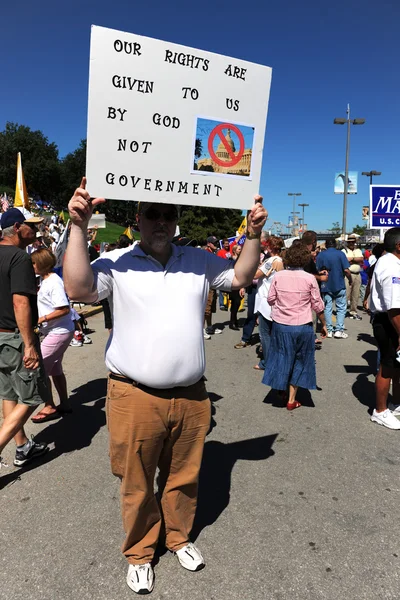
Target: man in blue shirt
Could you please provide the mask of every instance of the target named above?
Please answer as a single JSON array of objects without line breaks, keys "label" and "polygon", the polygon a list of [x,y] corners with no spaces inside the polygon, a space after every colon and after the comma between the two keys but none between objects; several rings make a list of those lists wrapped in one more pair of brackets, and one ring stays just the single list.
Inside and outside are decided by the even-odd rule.
[{"label": "man in blue shirt", "polygon": [[[345,276],[351,285],[352,277],[349,268],[349,262],[344,253],[336,249],[336,244],[334,239],[327,239],[326,244],[327,250],[318,254],[316,263],[318,272],[326,270],[330,273],[327,281],[321,284],[321,293],[323,297],[325,305],[325,316],[328,333],[329,338],[347,339],[348,335],[344,331],[344,321],[347,309],[347,304]],[[332,319],[333,301],[335,301],[337,314],[335,331],[333,331]]]}]

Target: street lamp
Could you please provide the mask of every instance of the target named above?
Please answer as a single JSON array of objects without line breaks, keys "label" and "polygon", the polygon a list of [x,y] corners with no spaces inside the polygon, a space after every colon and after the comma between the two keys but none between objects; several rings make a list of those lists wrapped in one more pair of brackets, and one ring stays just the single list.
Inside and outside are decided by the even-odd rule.
[{"label": "street lamp", "polygon": [[292,233],[294,233],[294,224],[295,208],[296,196],[300,196],[303,194],[301,193],[288,193],[288,196],[293,196],[293,212],[292,210],[293,218],[293,228]]},{"label": "street lamp", "polygon": [[350,106],[348,103],[346,112],[347,116],[347,119],[341,118],[334,118],[334,124],[343,125],[347,123],[347,135],[346,148],[345,171],[344,191],[343,210],[342,231],[343,239],[345,239],[346,233],[347,202],[348,184],[349,161],[350,143],[350,125],[362,125],[365,123],[365,119],[350,119]]},{"label": "street lamp", "polygon": [[300,207],[302,207],[302,217],[303,227],[302,236],[304,232],[304,228],[305,218],[304,216],[305,212],[305,207],[307,207],[310,205],[306,203],[301,203],[297,205]]},{"label": "street lamp", "polygon": [[375,171],[376,170],[372,170],[368,172],[362,172],[362,175],[368,176],[370,179],[370,185],[372,185],[372,178],[381,175],[381,172]]}]

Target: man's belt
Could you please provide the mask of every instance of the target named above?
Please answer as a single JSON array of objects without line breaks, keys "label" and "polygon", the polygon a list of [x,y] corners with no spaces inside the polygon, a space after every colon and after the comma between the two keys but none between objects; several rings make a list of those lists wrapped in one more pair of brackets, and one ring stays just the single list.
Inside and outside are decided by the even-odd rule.
[{"label": "man's belt", "polygon": [[109,376],[110,379],[122,382],[127,384],[132,385],[135,387],[139,387],[139,383],[131,379],[118,374],[110,373]]}]

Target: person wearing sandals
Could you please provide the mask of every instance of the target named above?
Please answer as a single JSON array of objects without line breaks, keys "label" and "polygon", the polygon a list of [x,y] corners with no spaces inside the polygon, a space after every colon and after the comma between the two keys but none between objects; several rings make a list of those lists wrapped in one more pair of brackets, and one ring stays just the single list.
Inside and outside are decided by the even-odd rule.
[{"label": "person wearing sandals", "polygon": [[272,307],[272,317],[273,323],[271,341],[262,382],[274,389],[282,391],[284,399],[289,387],[289,397],[287,403],[287,409],[292,410],[301,406],[296,397],[298,387],[309,389],[316,389],[315,350],[315,338],[312,319],[312,310],[314,310],[322,324],[322,338],[326,337],[327,333],[324,315],[324,306],[315,277],[305,272],[304,268],[310,260],[310,252],[304,244],[297,244],[288,249],[285,255],[285,263],[286,269],[276,273],[271,285],[268,295],[268,302]]},{"label": "person wearing sandals", "polygon": [[[43,248],[32,254],[31,257],[35,273],[41,277],[41,284],[38,294],[38,304],[39,318],[38,323],[41,333],[44,337],[41,343],[41,350],[46,374],[49,380],[49,387],[50,391],[49,398],[42,409],[31,420],[35,423],[41,423],[59,418],[64,414],[72,412],[68,399],[67,384],[65,375],[62,366],[62,359],[74,335],[74,325],[70,313],[70,305],[64,289],[63,283],[60,277],[52,271],[56,263],[56,258],[50,250]],[[52,396],[50,378],[51,376],[61,403],[56,407]]]},{"label": "person wearing sandals", "polygon": [[258,364],[254,366],[254,370],[265,370],[265,364],[269,350],[271,336],[272,324],[271,307],[268,302],[268,295],[271,285],[276,273],[284,269],[282,258],[280,256],[281,251],[284,246],[284,242],[282,238],[275,236],[270,236],[267,242],[267,247],[270,256],[259,268],[254,278],[259,280],[255,304],[255,311],[258,312],[260,343],[261,342],[263,357]]}]

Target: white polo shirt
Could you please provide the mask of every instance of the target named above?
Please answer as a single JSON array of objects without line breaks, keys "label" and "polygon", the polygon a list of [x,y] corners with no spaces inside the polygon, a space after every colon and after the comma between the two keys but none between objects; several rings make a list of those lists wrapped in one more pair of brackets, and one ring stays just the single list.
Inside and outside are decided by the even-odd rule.
[{"label": "white polo shirt", "polygon": [[386,312],[392,309],[400,309],[400,260],[392,253],[387,253],[380,258],[377,262],[374,271],[371,286],[371,298],[370,309],[372,313],[379,312]]},{"label": "white polo shirt", "polygon": [[205,307],[210,287],[230,292],[234,275],[233,265],[229,261],[205,251],[190,247],[178,247],[172,244],[172,255],[165,268],[155,259],[147,254],[138,245],[133,248],[111,251],[91,264],[100,301],[108,296],[113,315],[113,330],[106,348],[106,365],[110,371],[128,377],[145,385],[160,389],[194,384],[203,376],[205,369],[205,359],[203,329]]}]

